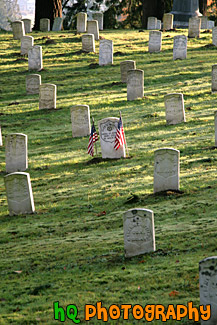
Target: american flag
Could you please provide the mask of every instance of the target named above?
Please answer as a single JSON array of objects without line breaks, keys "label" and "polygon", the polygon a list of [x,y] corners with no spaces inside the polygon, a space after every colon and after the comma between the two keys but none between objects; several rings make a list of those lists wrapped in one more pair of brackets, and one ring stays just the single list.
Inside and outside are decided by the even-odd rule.
[{"label": "american flag", "polygon": [[98,142],[98,137],[95,127],[94,122],[92,125],[91,132],[89,138],[88,151],[88,155],[89,153],[92,157],[94,154],[94,144],[97,140]]},{"label": "american flag", "polygon": [[114,147],[117,151],[119,149],[120,145],[126,144],[124,131],[122,122],[121,115],[118,123],[118,126],[116,134],[115,143]]}]

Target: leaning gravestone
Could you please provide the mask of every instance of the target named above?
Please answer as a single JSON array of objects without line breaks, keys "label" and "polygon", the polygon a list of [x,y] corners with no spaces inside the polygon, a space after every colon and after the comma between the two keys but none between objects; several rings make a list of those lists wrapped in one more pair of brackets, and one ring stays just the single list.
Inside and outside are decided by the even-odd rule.
[{"label": "leaning gravestone", "polygon": [[99,49],[99,64],[100,66],[104,65],[108,65],[113,64],[113,41],[104,39],[105,40],[100,40]]},{"label": "leaning gravestone", "polygon": [[99,30],[102,31],[103,29],[103,13],[99,12],[96,12],[92,14],[92,17],[93,19],[98,21]]},{"label": "leaning gravestone", "polygon": [[29,214],[34,213],[35,210],[33,197],[31,184],[30,177],[29,173],[20,172],[16,172],[6,175],[4,178],[5,185],[8,204],[9,214],[10,216],[22,214]]},{"label": "leaning gravestone", "polygon": [[200,294],[200,305],[210,305],[211,309],[211,317],[207,320],[201,320],[201,324],[204,325],[216,325],[217,323],[217,256],[213,256],[204,259],[199,262],[199,272]]},{"label": "leaning gravestone", "polygon": [[86,34],[82,35],[82,51],[87,52],[95,52],[95,42],[94,35],[92,34]]},{"label": "leaning gravestone", "polygon": [[184,122],[186,122],[185,116],[184,101],[183,94],[179,93],[172,93],[170,94],[169,94],[164,97],[166,113],[166,120],[167,124],[171,125],[172,124],[178,124]]},{"label": "leaning gravestone", "polygon": [[96,20],[90,20],[92,21],[87,21],[87,33],[90,34],[94,34],[94,36],[96,41],[99,40],[99,32],[98,21]]},{"label": "leaning gravestone", "polygon": [[160,30],[161,30],[161,20],[157,20],[157,28],[155,29]]},{"label": "leaning gravestone", "polygon": [[173,21],[174,15],[169,13],[165,13],[163,16],[163,29],[165,30],[169,30],[173,29]]},{"label": "leaning gravestone", "polygon": [[212,44],[216,46],[217,46],[217,27],[213,27],[212,30]]},{"label": "leaning gravestone", "polygon": [[32,32],[31,23],[31,19],[24,18],[26,19],[22,19],[23,23],[24,23],[24,27],[25,33],[31,33]]},{"label": "leaning gravestone", "polygon": [[77,14],[77,33],[85,33],[87,30],[87,14],[82,12],[81,12]]},{"label": "leaning gravestone", "polygon": [[14,39],[19,40],[24,36],[25,36],[24,24],[23,21],[15,21],[11,23],[13,24],[12,25],[13,37]]},{"label": "leaning gravestone", "polygon": [[50,19],[46,18],[41,18],[40,21],[40,31],[45,32],[49,32],[50,30]]},{"label": "leaning gravestone", "polygon": [[53,28],[52,26],[52,31],[61,31],[62,28],[63,18],[59,17],[57,17],[54,19]]},{"label": "leaning gravestone", "polygon": [[162,39],[162,32],[160,31],[150,31],[149,34],[149,53],[159,52],[161,51]]},{"label": "leaning gravestone", "polygon": [[130,257],[155,251],[155,239],[154,218],[153,211],[146,209],[131,209],[124,213],[123,219],[124,237],[124,241],[125,257]]},{"label": "leaning gravestone", "polygon": [[214,112],[215,124],[215,147],[217,147],[217,111]]},{"label": "leaning gravestone", "polygon": [[134,100],[139,98],[143,98],[144,94],[144,71],[142,70],[136,69],[134,70],[129,70],[127,74],[127,100],[129,101]]},{"label": "leaning gravestone", "polygon": [[155,17],[148,17],[147,30],[153,30],[157,29],[157,18]]},{"label": "leaning gravestone", "polygon": [[15,134],[11,134],[7,135],[5,143],[5,149],[6,167],[6,171],[7,173],[11,173],[20,171],[24,171],[28,168],[27,147],[27,135],[20,133],[13,133]]},{"label": "leaning gravestone", "polygon": [[187,58],[187,36],[183,35],[178,35],[174,37],[173,50],[173,60],[181,59],[182,60]]},{"label": "leaning gravestone", "polygon": [[208,17],[204,16],[202,16],[200,17],[201,21],[201,29],[208,29]]},{"label": "leaning gravestone", "polygon": [[46,84],[41,84],[39,88],[39,109],[55,109],[56,107],[56,97],[57,89],[56,85],[52,84],[44,83]]},{"label": "leaning gravestone", "polygon": [[31,48],[28,53],[28,62],[29,70],[36,70],[38,71],[42,69],[43,68],[42,57],[42,46],[40,46],[36,45]]},{"label": "leaning gravestone", "polygon": [[31,36],[23,36],[21,39],[21,55],[25,55],[29,53],[28,52],[34,45],[34,38]]},{"label": "leaning gravestone", "polygon": [[0,127],[0,146],[4,145],[3,144],[2,139],[1,126]]},{"label": "leaning gravestone", "polygon": [[127,60],[120,63],[121,78],[121,82],[123,83],[126,83],[127,81],[127,74],[129,70],[133,70],[136,69],[136,62],[133,60]]},{"label": "leaning gravestone", "polygon": [[126,157],[125,150],[125,145],[121,145],[117,151],[114,147],[116,135],[118,126],[119,118],[111,117],[107,118],[105,118],[99,121],[98,124],[100,140],[101,146],[102,158],[108,158],[113,159],[117,158]]},{"label": "leaning gravestone", "polygon": [[212,66],[212,90],[213,94],[215,92],[217,92],[217,64],[216,64]]},{"label": "leaning gravestone", "polygon": [[31,74],[26,76],[26,90],[27,94],[39,94],[39,88],[41,84],[41,76],[38,74]]},{"label": "leaning gravestone", "polygon": [[200,18],[194,17],[193,17],[189,19],[188,36],[190,38],[199,38],[200,36],[200,30],[201,22]]},{"label": "leaning gravestone", "polygon": [[75,137],[81,137],[90,135],[91,130],[90,119],[90,113],[89,106],[87,105],[76,105],[72,107],[71,106],[70,112],[71,112],[72,132],[72,136]]},{"label": "leaning gravestone", "polygon": [[163,191],[172,190],[179,190],[179,161],[180,153],[178,150],[171,148],[162,148],[164,149],[159,149],[154,152],[155,156],[154,163],[154,193]]}]

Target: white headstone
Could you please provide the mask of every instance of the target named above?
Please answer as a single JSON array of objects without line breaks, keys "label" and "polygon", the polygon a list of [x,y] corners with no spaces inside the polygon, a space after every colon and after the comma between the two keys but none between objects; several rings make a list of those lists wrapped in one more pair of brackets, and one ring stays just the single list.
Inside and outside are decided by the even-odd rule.
[{"label": "white headstone", "polygon": [[1,129],[1,125],[0,128],[0,146],[4,145],[3,144],[2,137]]},{"label": "white headstone", "polygon": [[212,45],[213,43],[216,47],[217,45],[217,27],[213,27],[212,30]]},{"label": "white headstone", "polygon": [[157,29],[160,30],[161,30],[161,20],[157,20]]},{"label": "white headstone", "polygon": [[210,21],[209,19],[208,24],[208,29],[212,29],[215,25],[215,22],[214,21]]},{"label": "white headstone", "polygon": [[184,122],[186,122],[185,116],[184,101],[183,94],[179,93],[173,93],[166,95],[164,98],[165,102],[166,116],[166,120],[167,124],[178,124]]},{"label": "white headstone", "polygon": [[129,101],[134,100],[139,98],[143,98],[144,94],[144,71],[142,70],[136,69],[134,70],[129,70],[127,73],[127,100]]},{"label": "white headstone", "polygon": [[26,19],[22,19],[23,23],[24,23],[24,27],[25,33],[31,33],[32,31],[31,23],[31,19],[24,18]]},{"label": "white headstone", "polygon": [[81,12],[77,14],[77,33],[85,33],[87,30],[87,14],[82,12]]},{"label": "white headstone", "polygon": [[63,18],[59,17],[57,17],[54,19],[53,28],[52,26],[52,31],[61,31],[62,28]]},{"label": "white headstone", "polygon": [[182,60],[187,58],[187,36],[183,35],[178,35],[174,37],[173,48],[173,60],[180,59]]},{"label": "white headstone", "polygon": [[40,31],[45,32],[49,32],[50,30],[50,19],[46,18],[41,18],[40,21]]},{"label": "white headstone", "polygon": [[157,28],[157,18],[155,17],[148,17],[147,30],[156,30]]},{"label": "white headstone", "polygon": [[190,38],[199,38],[200,36],[200,30],[201,22],[200,18],[194,17],[193,17],[189,19],[188,36]]},{"label": "white headstone", "polygon": [[75,137],[81,137],[90,135],[91,130],[90,119],[90,113],[89,106],[87,105],[76,105],[72,107],[71,106],[70,112],[71,112],[72,132],[72,136]]},{"label": "white headstone", "polygon": [[113,159],[117,158],[126,157],[125,150],[125,145],[121,145],[117,151],[114,147],[116,135],[118,126],[118,123],[119,119],[114,117],[108,117],[110,118],[105,118],[99,121],[98,124],[100,140],[101,146],[102,158],[108,158]]},{"label": "white headstone", "polygon": [[136,69],[136,62],[133,60],[127,60],[125,61],[124,61],[120,63],[121,77],[121,82],[126,83],[127,81],[127,74],[129,70],[133,70]]},{"label": "white headstone", "polygon": [[96,20],[90,20],[92,21],[87,21],[87,33],[90,34],[94,34],[94,36],[96,41],[99,40],[99,32],[98,21]]},{"label": "white headstone", "polygon": [[30,75],[26,75],[26,90],[27,94],[39,94],[39,88],[41,84],[41,76],[38,74],[32,74]]},{"label": "white headstone", "polygon": [[130,257],[138,255],[155,251],[155,238],[154,219],[154,215],[152,210],[145,209],[141,209],[134,208],[136,209],[131,209],[124,213],[123,219],[124,237],[124,241],[125,257]]},{"label": "white headstone", "polygon": [[56,99],[57,89],[56,85],[52,84],[44,83],[46,84],[41,84],[39,88],[39,109],[55,109],[56,107]]},{"label": "white headstone", "polygon": [[29,70],[36,70],[38,71],[42,69],[43,68],[42,57],[42,46],[35,45],[29,50],[28,55],[28,62]]},{"label": "white headstone", "polygon": [[162,39],[162,32],[160,31],[150,31],[149,34],[149,52],[151,53],[155,52],[159,52],[161,51]]},{"label": "white headstone", "polygon": [[13,34],[13,38],[19,40],[21,39],[21,37],[25,36],[24,24],[23,21],[14,21],[16,22],[12,22],[12,28]]},{"label": "white headstone", "polygon": [[8,204],[9,214],[10,216],[22,214],[29,214],[34,213],[35,210],[32,189],[31,184],[30,177],[29,173],[17,172],[16,173],[12,173],[5,176],[4,179]]},{"label": "white headstone", "polygon": [[208,29],[208,17],[204,16],[202,16],[200,17],[201,21],[201,29]]},{"label": "white headstone", "polygon": [[214,112],[215,126],[215,147],[217,147],[217,111]]},{"label": "white headstone", "polygon": [[82,35],[82,51],[87,52],[95,52],[95,42],[94,35],[92,34],[86,34]]},{"label": "white headstone", "polygon": [[217,64],[213,65],[212,66],[212,90],[213,94],[215,92],[217,92]]},{"label": "white headstone", "polygon": [[11,173],[21,171],[25,171],[28,167],[27,146],[27,135],[19,133],[13,133],[15,134],[11,134],[7,135],[5,142],[5,151],[6,167],[6,171],[7,173]]},{"label": "white headstone", "polygon": [[206,305],[210,305],[211,307],[211,316],[209,320],[205,321],[201,319],[201,324],[204,325],[216,325],[217,323],[217,256],[213,256],[204,259],[199,262],[199,271],[200,293],[200,305],[204,305],[206,309]]},{"label": "white headstone", "polygon": [[169,30],[173,29],[173,21],[174,15],[169,13],[165,13],[163,16],[163,29],[165,30]]},{"label": "white headstone", "polygon": [[98,21],[99,30],[101,30],[102,32],[103,28],[103,13],[99,12],[96,12],[92,14],[92,17],[93,19]]},{"label": "white headstone", "polygon": [[31,36],[23,36],[21,39],[21,55],[25,55],[29,53],[28,52],[34,45],[34,38]]},{"label": "white headstone", "polygon": [[105,40],[100,40],[99,49],[99,64],[100,66],[105,65],[113,64],[113,41],[104,39]]}]

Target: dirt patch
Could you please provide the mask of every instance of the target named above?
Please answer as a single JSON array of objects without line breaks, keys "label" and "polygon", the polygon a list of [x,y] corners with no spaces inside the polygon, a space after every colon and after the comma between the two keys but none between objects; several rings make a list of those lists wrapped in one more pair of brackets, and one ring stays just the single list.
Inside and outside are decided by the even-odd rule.
[{"label": "dirt patch", "polygon": [[83,52],[85,51],[79,50],[77,51],[72,53],[72,55],[80,55],[86,52]]},{"label": "dirt patch", "polygon": [[184,192],[179,190],[166,190],[168,191],[163,191],[155,193],[154,192],[154,196],[167,196],[176,195],[180,195],[184,194]]},{"label": "dirt patch", "polygon": [[23,62],[28,60],[25,58],[19,58],[14,61],[15,62]]},{"label": "dirt patch", "polygon": [[126,54],[126,53],[119,51],[118,51],[114,53],[114,56],[125,56]]},{"label": "dirt patch", "polygon": [[9,103],[8,106],[17,105],[21,104],[20,103],[15,101],[16,102]]},{"label": "dirt patch", "polygon": [[217,47],[213,44],[208,44],[203,47],[205,48],[213,48]]},{"label": "dirt patch", "polygon": [[200,33],[211,33],[212,31],[208,29],[206,30],[205,30],[202,32]]},{"label": "dirt patch", "polygon": [[[121,159],[119,158],[113,159],[99,157],[95,157],[85,163],[87,165],[97,164],[103,162],[107,162],[105,161],[111,162],[116,161]],[[127,159],[131,159],[132,157],[133,156],[128,156],[130,157],[120,158],[126,160]]]},{"label": "dirt patch", "polygon": [[56,42],[54,40],[50,39],[48,39],[45,43],[45,45],[49,45],[56,44]]},{"label": "dirt patch", "polygon": [[91,69],[95,69],[99,67],[99,64],[97,63],[91,63],[91,65],[90,63],[88,67]]},{"label": "dirt patch", "polygon": [[144,30],[140,29],[139,32],[146,32]]}]

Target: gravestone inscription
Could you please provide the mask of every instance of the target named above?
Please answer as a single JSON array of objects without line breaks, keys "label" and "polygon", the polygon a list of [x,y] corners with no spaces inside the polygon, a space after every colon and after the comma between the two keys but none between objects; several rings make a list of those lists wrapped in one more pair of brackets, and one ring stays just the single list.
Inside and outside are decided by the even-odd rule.
[{"label": "gravestone inscription", "polygon": [[49,32],[50,30],[50,19],[46,18],[41,18],[40,21],[40,31],[45,32]]},{"label": "gravestone inscription", "polygon": [[135,69],[133,70],[129,70],[127,73],[127,100],[129,101],[134,100],[139,98],[143,98],[144,94],[144,72],[143,70]]},{"label": "gravestone inscription", "polygon": [[127,81],[127,74],[129,70],[133,70],[136,69],[136,62],[133,60],[128,60],[124,61],[120,63],[121,77],[121,81],[122,83],[126,83]]},{"label": "gravestone inscription", "polygon": [[77,14],[77,33],[85,33],[87,30],[87,14],[82,12],[81,12]]},{"label": "gravestone inscription", "polygon": [[56,99],[57,89],[56,85],[52,84],[44,83],[46,84],[41,84],[39,88],[39,109],[55,109],[56,107]]},{"label": "gravestone inscription", "polygon": [[27,135],[20,133],[15,133],[7,135],[5,143],[5,151],[6,167],[6,171],[7,173],[11,173],[20,171],[24,171],[28,168],[27,147]]},{"label": "gravestone inscription", "polygon": [[21,39],[21,55],[25,55],[29,53],[28,52],[34,45],[34,38],[31,36],[23,36]]},{"label": "gravestone inscription", "polygon": [[166,120],[167,124],[176,124],[184,122],[186,122],[185,116],[184,101],[183,94],[179,93],[172,93],[174,94],[169,94],[164,97],[165,102],[166,114]]},{"label": "gravestone inscription", "polygon": [[81,137],[90,135],[91,130],[90,119],[90,113],[89,106],[87,105],[76,105],[70,108],[71,115],[72,131],[72,136],[75,137]]},{"label": "gravestone inscription", "polygon": [[12,22],[12,26],[13,36],[14,39],[19,40],[24,36],[25,36],[25,32],[24,25],[23,21],[18,21],[20,20]]},{"label": "gravestone inscription", "polygon": [[41,76],[38,74],[31,74],[26,76],[26,90],[27,94],[39,94],[39,88],[41,84]]},{"label": "gravestone inscription", "polygon": [[28,52],[28,64],[29,70],[35,70],[39,71],[43,68],[42,57],[42,46],[34,45]]},{"label": "gravestone inscription", "polygon": [[161,51],[162,39],[162,32],[160,31],[150,31],[149,34],[149,51],[150,53],[159,52]]},{"label": "gravestone inscription", "polygon": [[23,20],[22,18],[22,20],[24,24],[24,29],[25,33],[31,33],[32,31],[31,23],[31,19],[24,18]]},{"label": "gravestone inscription", "polygon": [[95,40],[98,41],[99,39],[99,32],[98,21],[96,20],[90,20],[92,21],[87,21],[87,33],[90,34],[94,34]]},{"label": "gravestone inscription", "polygon": [[173,50],[173,60],[181,59],[182,60],[187,58],[187,36],[183,35],[178,35],[174,37]]},{"label": "gravestone inscription", "polygon": [[99,49],[99,64],[100,66],[104,65],[108,65],[113,64],[113,41],[104,39],[105,40],[100,40]]}]

